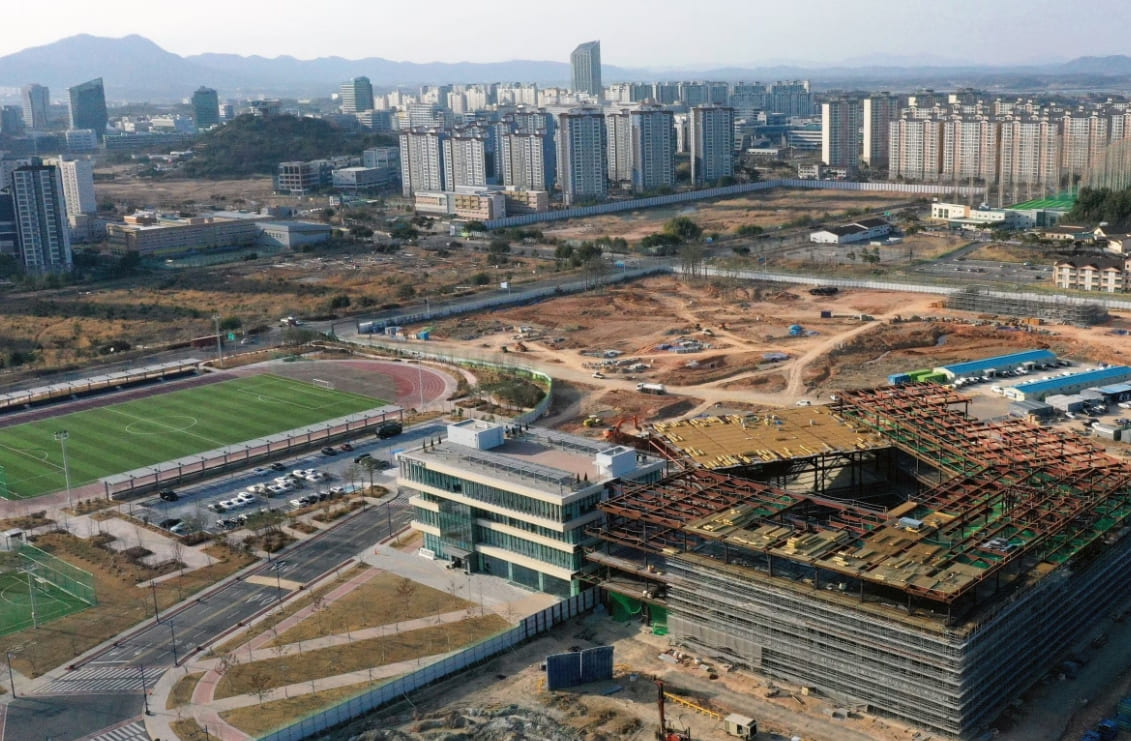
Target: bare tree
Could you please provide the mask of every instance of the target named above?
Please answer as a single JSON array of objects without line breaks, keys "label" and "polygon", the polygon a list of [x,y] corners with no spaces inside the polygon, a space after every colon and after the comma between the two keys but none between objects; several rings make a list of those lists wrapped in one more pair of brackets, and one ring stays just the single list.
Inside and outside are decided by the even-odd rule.
[{"label": "bare tree", "polygon": [[407,576],[401,578],[394,589],[397,596],[397,602],[395,607],[398,618],[396,622],[396,630],[399,634],[399,619],[408,615],[412,607],[411,600],[418,590],[418,584]]},{"label": "bare tree", "polygon": [[249,670],[243,675],[251,691],[257,696],[260,705],[262,705],[265,698],[275,690],[271,685],[274,674],[260,663],[249,665]]}]

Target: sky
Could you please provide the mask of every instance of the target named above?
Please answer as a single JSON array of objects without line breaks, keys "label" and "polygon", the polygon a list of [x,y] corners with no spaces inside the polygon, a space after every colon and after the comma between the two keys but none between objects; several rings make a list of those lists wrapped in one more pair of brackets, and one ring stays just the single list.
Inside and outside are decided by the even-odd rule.
[{"label": "sky", "polygon": [[138,34],[179,55],[213,52],[273,57],[286,54],[303,59],[325,56],[356,58],[376,56],[398,61],[481,62],[521,59],[566,61],[572,48],[582,41],[600,39],[603,64],[654,69],[785,63],[820,64],[859,63],[872,57],[899,64],[1024,64],[1066,60],[1079,56],[1131,53],[1125,30],[1131,25],[1131,2],[1125,0],[792,0],[772,3],[767,0],[482,0],[325,0],[315,3],[290,0],[194,0],[190,3],[69,0],[36,1],[6,0],[0,56],[80,33],[115,37]]}]

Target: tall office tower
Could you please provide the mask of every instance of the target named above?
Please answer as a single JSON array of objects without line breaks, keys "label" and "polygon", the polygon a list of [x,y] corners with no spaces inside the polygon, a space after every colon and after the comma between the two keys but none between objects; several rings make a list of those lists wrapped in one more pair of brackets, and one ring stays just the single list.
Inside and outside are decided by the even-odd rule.
[{"label": "tall office tower", "polygon": [[24,123],[27,127],[34,130],[38,130],[46,128],[48,121],[49,91],[48,87],[33,83],[23,87],[21,93]]},{"label": "tall office tower", "polygon": [[[554,185],[552,177],[554,159],[553,154],[553,137],[543,131],[531,133],[508,133],[501,136],[499,143],[500,159],[501,163],[499,177],[502,184],[528,190],[551,191]],[[551,156],[547,157],[547,150]]]},{"label": "tall office tower", "polygon": [[912,117],[908,114],[889,124],[889,179],[903,178],[913,180],[937,180],[941,171],[942,149],[942,122],[934,118],[928,119]]},{"label": "tall office tower", "polygon": [[822,104],[822,162],[831,167],[845,168],[851,173],[857,169],[861,153],[860,139],[862,112],[861,102],[857,99],[839,98]]},{"label": "tall office tower", "polygon": [[887,167],[888,159],[890,122],[897,120],[900,112],[898,98],[886,92],[864,98],[862,108],[863,128],[861,160],[873,169]]},{"label": "tall office tower", "polygon": [[628,110],[606,115],[606,121],[608,176],[613,187],[630,187],[632,175],[632,143]]},{"label": "tall office tower", "polygon": [[107,127],[108,117],[102,78],[98,78],[73,87],[69,88],[69,129],[89,129],[95,132],[97,139],[101,141]]},{"label": "tall office tower", "polygon": [[572,75],[572,81],[571,90],[575,92],[584,92],[599,100],[603,92],[601,72],[600,41],[591,41],[579,45],[571,54],[570,60]]},{"label": "tall office tower", "polygon": [[698,185],[717,182],[720,178],[733,176],[734,146],[734,109],[726,106],[700,106],[691,109],[689,119],[689,143],[691,159],[691,177],[693,184]]},{"label": "tall office tower", "polygon": [[483,187],[487,185],[487,134],[473,126],[455,131],[443,141],[444,190],[452,191],[461,186]]},{"label": "tall office tower", "polygon": [[18,136],[22,134],[24,130],[24,119],[22,106],[6,105],[0,108],[0,133],[12,136]]},{"label": "tall office tower", "polygon": [[608,192],[607,136],[605,118],[599,108],[574,108],[559,115],[558,150],[558,176],[564,202],[567,206],[584,201],[599,201],[607,198]]},{"label": "tall office tower", "polygon": [[416,191],[445,191],[444,175],[445,175],[443,142],[447,137],[447,132],[438,128],[432,129],[409,129],[401,132],[399,136],[402,189],[402,195],[407,198],[413,196]]},{"label": "tall office tower", "polygon": [[676,139],[673,113],[658,106],[643,105],[629,112],[632,155],[631,160],[631,180],[633,191],[640,192],[675,186],[675,171],[674,158]]},{"label": "tall office tower", "polygon": [[428,103],[414,103],[407,106],[409,128],[447,127],[450,122],[446,110],[440,105]]},{"label": "tall office tower", "polygon": [[194,121],[199,130],[220,124],[220,110],[217,92],[213,89],[202,86],[194,92],[191,99]]},{"label": "tall office tower", "polygon": [[944,121],[942,127],[942,180],[961,184],[965,181],[978,180],[988,184],[996,182],[998,174],[1000,151],[1000,123],[984,116],[972,116],[968,117],[956,115]]},{"label": "tall office tower", "polygon": [[1061,176],[1060,140],[1057,122],[1045,116],[1012,115],[1001,122],[1001,148],[999,181],[1001,193],[1011,192],[1010,198],[1025,200],[1036,195],[1055,192],[1059,189]]},{"label": "tall office tower", "polygon": [[341,84],[339,91],[340,99],[340,109],[342,113],[351,114],[374,109],[374,98],[372,84],[367,77],[362,76],[353,78]]},{"label": "tall office tower", "polygon": [[59,169],[68,221],[73,225],[80,215],[97,213],[97,204],[95,196],[92,161],[88,159],[67,159],[59,158],[47,161],[46,164],[53,165]]},{"label": "tall office tower", "polygon": [[11,191],[15,207],[21,261],[28,273],[63,272],[72,270],[72,257],[61,178],[57,167],[35,164],[18,168],[12,172]]}]

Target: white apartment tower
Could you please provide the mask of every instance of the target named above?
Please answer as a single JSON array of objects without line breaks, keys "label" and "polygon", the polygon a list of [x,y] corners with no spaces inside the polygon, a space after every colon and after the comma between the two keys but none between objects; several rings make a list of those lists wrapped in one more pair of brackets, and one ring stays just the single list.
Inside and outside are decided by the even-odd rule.
[{"label": "white apartment tower", "polygon": [[65,272],[72,270],[72,257],[61,178],[58,167],[34,164],[14,169],[11,178],[11,192],[15,209],[17,231],[20,245],[20,254],[25,270],[30,273]]},{"label": "white apartment tower", "polygon": [[890,140],[889,151],[889,179],[937,180],[941,169],[942,143],[942,124],[939,120],[917,118],[907,115],[890,124],[889,133]]},{"label": "white apartment tower", "polygon": [[967,117],[953,116],[942,123],[942,161],[941,172],[943,181],[961,183],[975,179],[989,185],[997,181],[1000,153],[1000,123],[984,116]]},{"label": "white apartment tower", "polygon": [[841,98],[822,103],[822,162],[831,167],[844,168],[852,172],[857,169],[861,153],[862,104],[859,99]]},{"label": "white apartment tower", "polygon": [[433,129],[412,129],[401,132],[399,137],[402,186],[402,195],[407,198],[412,197],[416,191],[445,191],[444,143],[448,133],[441,129]]},{"label": "white apartment tower", "polygon": [[692,108],[689,117],[689,144],[691,159],[691,178],[693,183],[698,185],[715,182],[722,178],[734,176],[734,109],[726,106],[709,105]]},{"label": "white apartment tower", "polygon": [[564,203],[568,206],[579,202],[605,200],[608,195],[607,135],[604,115],[599,108],[576,108],[559,115],[558,150],[558,176]]},{"label": "white apartment tower", "polygon": [[1057,122],[1043,116],[1031,116],[1019,115],[1009,117],[1001,123],[1001,149],[999,181],[1003,194],[1011,189],[1012,197],[1024,200],[1037,194],[1056,192],[1060,186],[1060,145]]},{"label": "white apartment tower", "polygon": [[632,155],[631,160],[631,177],[632,189],[637,193],[675,186],[675,174],[674,157],[676,145],[676,135],[672,112],[659,106],[642,106],[629,112]]},{"label": "white apartment tower", "polygon": [[862,104],[862,121],[863,127],[861,160],[874,170],[888,166],[889,146],[890,123],[899,118],[899,99],[887,92],[865,98]]},{"label": "white apartment tower", "polygon": [[97,205],[95,196],[92,161],[88,159],[59,159],[47,162],[58,167],[60,173],[68,221],[73,225],[82,214],[92,214],[97,212]]},{"label": "white apartment tower", "polygon": [[443,141],[444,190],[454,190],[458,187],[483,187],[487,186],[486,151],[487,139],[485,133],[473,127],[457,130]]},{"label": "white apartment tower", "polygon": [[552,139],[543,131],[531,133],[516,133],[504,134],[499,140],[500,158],[500,178],[503,186],[512,186],[527,190],[550,191],[554,184],[548,172],[546,152],[548,139],[552,148]]},{"label": "white apartment tower", "polygon": [[626,188],[631,184],[632,170],[632,155],[630,123],[628,111],[623,110],[606,116],[608,176],[612,186],[620,188]]}]

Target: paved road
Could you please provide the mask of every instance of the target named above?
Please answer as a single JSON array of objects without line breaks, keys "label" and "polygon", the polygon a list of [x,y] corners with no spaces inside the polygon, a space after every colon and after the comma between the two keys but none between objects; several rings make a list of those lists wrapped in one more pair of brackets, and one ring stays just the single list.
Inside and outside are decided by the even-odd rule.
[{"label": "paved road", "polygon": [[[283,592],[275,586],[251,584],[241,579],[171,616],[162,616],[160,622],[149,626],[68,675],[38,690],[33,696],[14,699],[8,707],[6,729],[1,741],[29,741],[48,738],[54,741],[71,741],[138,716],[142,711],[142,669],[149,687],[161,673],[173,665],[173,637],[175,633],[178,658],[281,597]],[[279,561],[262,564],[254,574],[300,582],[309,581],[408,523],[412,513],[405,499],[399,497],[386,504],[372,507],[322,535],[297,545]],[[105,739],[119,741],[111,735]]]}]

